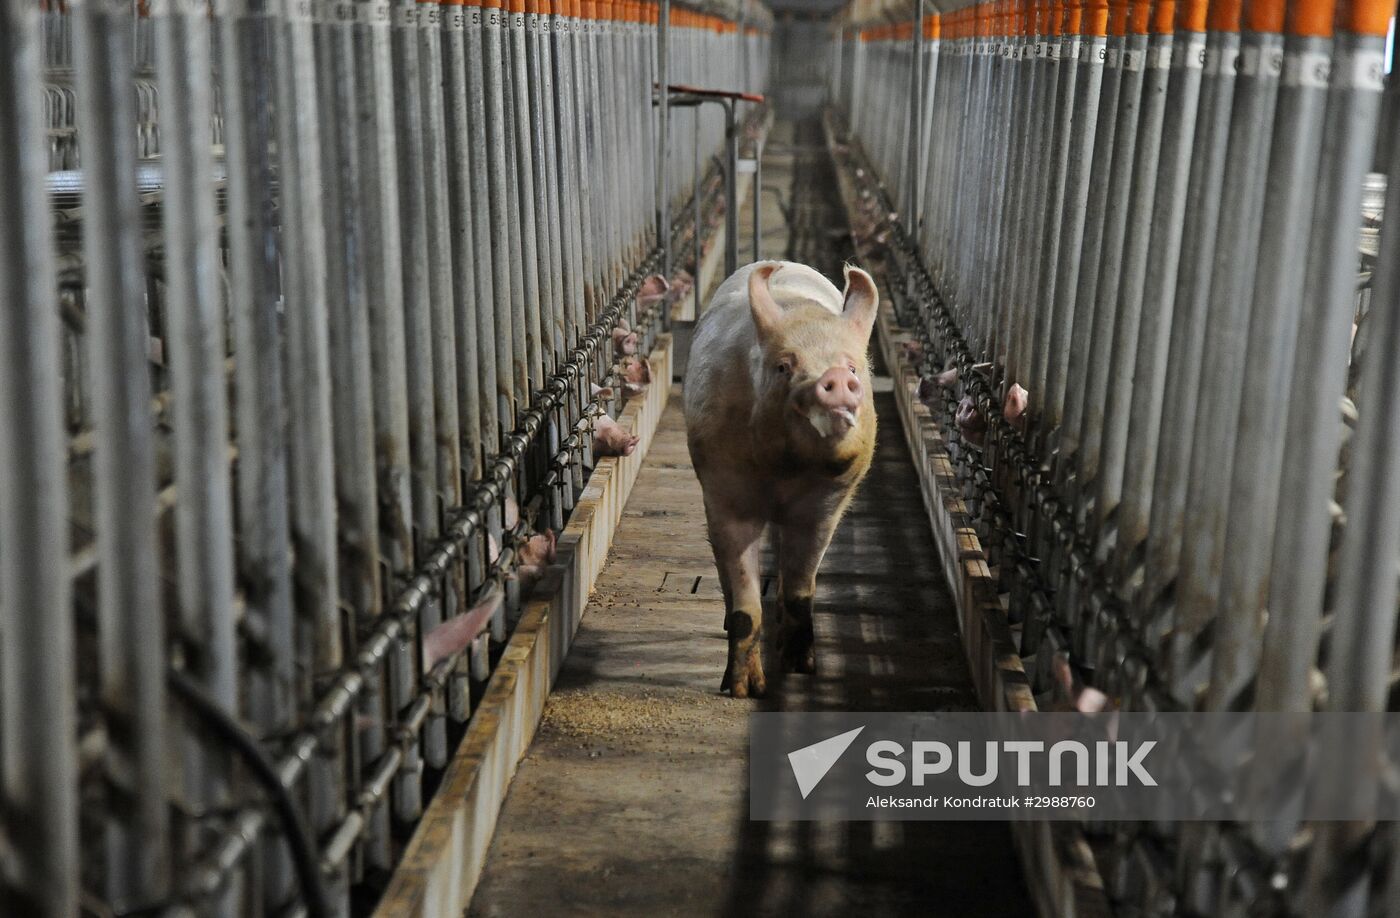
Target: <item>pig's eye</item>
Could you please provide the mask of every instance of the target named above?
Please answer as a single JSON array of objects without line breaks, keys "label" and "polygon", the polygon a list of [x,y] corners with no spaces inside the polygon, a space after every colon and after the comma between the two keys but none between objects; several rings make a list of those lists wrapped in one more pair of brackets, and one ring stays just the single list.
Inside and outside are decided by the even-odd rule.
[{"label": "pig's eye", "polygon": [[790,363],[786,361],[783,361],[776,364],[774,368],[776,372],[785,376],[790,375],[792,371],[792,367]]}]

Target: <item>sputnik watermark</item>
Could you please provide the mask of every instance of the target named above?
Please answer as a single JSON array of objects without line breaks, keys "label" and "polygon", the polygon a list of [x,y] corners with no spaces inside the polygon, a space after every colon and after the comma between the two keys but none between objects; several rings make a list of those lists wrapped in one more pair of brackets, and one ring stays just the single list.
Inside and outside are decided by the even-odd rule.
[{"label": "sputnik watermark", "polygon": [[1000,763],[1003,756],[1015,757],[1015,783],[1022,787],[1032,786],[1033,755],[1047,755],[1046,772],[1050,786],[1063,786],[1066,778],[1066,760],[1071,759],[1077,786],[1089,785],[1090,763],[1093,762],[1093,785],[1098,786],[1127,786],[1131,778],[1146,786],[1156,786],[1157,782],[1143,767],[1143,760],[1158,742],[1149,739],[1130,749],[1130,743],[1101,741],[1090,744],[1073,740],[1058,741],[1047,749],[1045,742],[1032,740],[990,741],[984,744],[980,771],[976,765],[973,743],[967,740],[956,743],[956,756],[948,743],[937,741],[913,741],[908,768],[904,762],[905,746],[891,740],[880,740],[867,747],[867,761],[874,767],[865,774],[870,783],[884,787],[899,786],[909,779],[914,786],[923,786],[928,778],[949,773],[956,758],[958,780],[971,787],[983,787],[995,783],[1000,775]]},{"label": "sputnik watermark", "polygon": [[805,799],[865,728],[860,727],[793,751],[788,754],[788,759],[802,796]]},{"label": "sputnik watermark", "polygon": [[1265,820],[1400,818],[1400,801],[1386,777],[1400,764],[1400,715],[1334,715],[1070,713],[958,714],[754,714],[750,724],[750,815],[756,819],[932,819]]}]

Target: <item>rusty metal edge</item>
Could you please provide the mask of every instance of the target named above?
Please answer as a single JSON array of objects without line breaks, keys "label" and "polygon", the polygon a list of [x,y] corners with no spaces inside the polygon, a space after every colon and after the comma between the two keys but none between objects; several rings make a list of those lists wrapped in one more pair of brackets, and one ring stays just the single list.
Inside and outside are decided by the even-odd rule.
[{"label": "rusty metal edge", "polygon": [[649,356],[654,382],[642,396],[630,400],[618,421],[641,439],[632,456],[600,459],[559,540],[558,557],[528,603],[490,679],[466,733],[448,765],[439,788],[417,828],[374,914],[379,918],[457,916],[467,908],[484,866],[502,804],[520,761],[531,743],[550,691],[582,619],[589,596],[604,563],[626,501],[648,451],[670,394],[671,338],[663,335]]}]

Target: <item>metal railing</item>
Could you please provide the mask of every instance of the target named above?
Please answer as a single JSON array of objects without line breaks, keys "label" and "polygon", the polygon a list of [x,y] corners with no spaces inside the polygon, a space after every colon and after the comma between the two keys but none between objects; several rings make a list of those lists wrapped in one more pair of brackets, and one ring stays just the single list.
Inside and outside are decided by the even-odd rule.
[{"label": "metal railing", "polygon": [[[1392,397],[1400,345],[1400,222],[1384,222],[1374,243],[1375,202],[1363,218],[1363,194],[1395,170],[1395,145],[1376,163],[1378,135],[1400,132],[1395,108],[1382,109],[1383,51],[1394,3],[1296,0],[1039,0],[979,4],[910,20],[907,7],[884,18],[840,21],[831,46],[830,96],[881,185],[857,233],[888,248],[900,321],[921,335],[922,397],[939,418],[1000,582],[1033,686],[1045,702],[1070,703],[1054,673],[1060,660],[1127,710],[1379,711],[1396,708],[1397,561],[1400,557],[1400,420]],[[1097,846],[1114,898],[1134,914],[1396,914],[1398,846],[1392,825],[1296,824],[1283,817],[1272,825],[1099,825]],[[1386,210],[1400,210],[1400,183],[1391,183]]]},{"label": "metal railing", "polygon": [[645,355],[666,322],[669,304],[636,296],[686,226],[656,217],[691,188],[688,156],[662,157],[688,128],[709,157],[723,149],[723,124],[680,116],[663,138],[652,100],[665,46],[672,80],[762,89],[769,17],[759,5],[674,9],[663,42],[655,2],[443,4],[400,0],[84,0],[68,3],[14,0],[0,17],[1,286],[10,333],[0,345],[0,909],[15,915],[138,914],[185,908],[208,915],[360,913],[373,904],[465,727],[528,587],[530,535],[563,526],[595,460],[592,425],[623,398],[614,330],[625,320]]}]

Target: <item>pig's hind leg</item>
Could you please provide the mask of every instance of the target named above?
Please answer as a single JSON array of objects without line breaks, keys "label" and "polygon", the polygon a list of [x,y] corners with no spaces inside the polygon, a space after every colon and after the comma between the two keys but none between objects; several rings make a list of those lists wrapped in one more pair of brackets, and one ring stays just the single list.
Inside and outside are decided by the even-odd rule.
[{"label": "pig's hind leg", "polygon": [[742,519],[713,507],[707,502],[706,509],[709,537],[725,598],[725,627],[728,637],[728,662],[721,684],[721,691],[729,691],[734,698],[761,697],[767,689],[761,661],[762,606],[758,548],[764,525],[762,521]]}]

